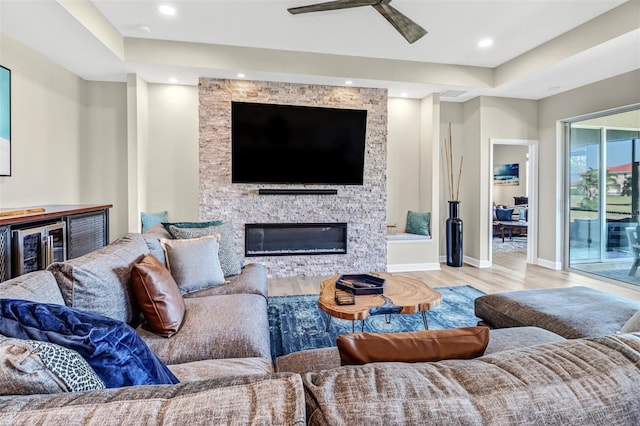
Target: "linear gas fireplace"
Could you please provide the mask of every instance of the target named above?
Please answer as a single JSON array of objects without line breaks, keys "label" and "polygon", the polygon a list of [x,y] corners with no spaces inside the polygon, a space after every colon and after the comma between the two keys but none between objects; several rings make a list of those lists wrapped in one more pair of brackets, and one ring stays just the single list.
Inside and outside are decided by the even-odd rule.
[{"label": "linear gas fireplace", "polygon": [[266,224],[245,224],[245,253],[246,257],[257,256],[277,256],[310,255],[347,254],[347,223],[268,223]]}]

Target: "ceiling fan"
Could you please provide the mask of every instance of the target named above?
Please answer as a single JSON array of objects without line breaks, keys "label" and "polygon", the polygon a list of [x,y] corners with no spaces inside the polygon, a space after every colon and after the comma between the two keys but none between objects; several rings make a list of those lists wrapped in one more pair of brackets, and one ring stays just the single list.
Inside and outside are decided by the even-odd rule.
[{"label": "ceiling fan", "polygon": [[426,30],[390,5],[391,0],[337,0],[305,6],[289,8],[287,9],[291,14],[295,14],[360,7],[363,6],[371,6],[379,12],[409,43],[413,43],[428,33]]}]

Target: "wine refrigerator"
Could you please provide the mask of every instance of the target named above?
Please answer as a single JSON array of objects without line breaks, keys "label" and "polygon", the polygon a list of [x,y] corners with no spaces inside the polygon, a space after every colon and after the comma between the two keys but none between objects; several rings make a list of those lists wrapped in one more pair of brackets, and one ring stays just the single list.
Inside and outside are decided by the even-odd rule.
[{"label": "wine refrigerator", "polygon": [[12,234],[13,266],[14,276],[21,275],[30,272],[47,268],[52,262],[61,262],[67,260],[67,251],[66,224],[63,220],[58,222],[31,228],[13,230]]}]

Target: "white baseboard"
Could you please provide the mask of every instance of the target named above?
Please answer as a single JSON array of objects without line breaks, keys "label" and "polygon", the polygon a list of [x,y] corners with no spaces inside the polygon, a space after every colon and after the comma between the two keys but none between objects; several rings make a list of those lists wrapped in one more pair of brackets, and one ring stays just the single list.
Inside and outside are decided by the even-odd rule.
[{"label": "white baseboard", "polygon": [[419,271],[440,270],[440,263],[413,263],[411,264],[393,264],[387,265],[387,272],[393,273],[394,272],[415,272]]},{"label": "white baseboard", "polygon": [[560,262],[555,262],[539,258],[537,258],[535,262],[535,264],[539,265],[539,266],[554,270],[562,270],[562,263]]},{"label": "white baseboard", "polygon": [[[492,263],[489,261],[480,261],[474,258],[472,258],[468,256],[464,256],[463,259],[463,263],[465,263],[478,268],[488,268],[492,266]],[[439,259],[440,263],[446,263],[446,256],[440,256]]]},{"label": "white baseboard", "polygon": [[463,259],[464,263],[466,263],[472,266],[474,266],[478,268],[489,268],[493,265],[492,264],[489,260],[482,260],[482,261],[468,256],[464,256]]}]

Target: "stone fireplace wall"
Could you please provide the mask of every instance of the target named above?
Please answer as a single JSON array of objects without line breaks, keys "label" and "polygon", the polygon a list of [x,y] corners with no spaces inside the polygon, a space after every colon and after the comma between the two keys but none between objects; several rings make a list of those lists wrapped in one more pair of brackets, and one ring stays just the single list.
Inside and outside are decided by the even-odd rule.
[{"label": "stone fireplace wall", "polygon": [[[199,84],[199,212],[201,220],[221,219],[233,221],[235,243],[238,252],[244,253],[244,223],[275,223],[348,222],[348,239],[347,254],[335,255],[311,255],[256,257],[246,258],[245,262],[255,262],[265,264],[271,277],[313,276],[386,270],[386,153],[387,131],[387,93],[385,89],[341,87],[300,84],[201,78]],[[231,105],[233,101],[360,109],[367,109],[367,125],[364,182],[363,186],[333,185],[291,185],[231,184]],[[337,195],[259,195],[258,190],[263,188],[320,189],[337,189]]]}]

